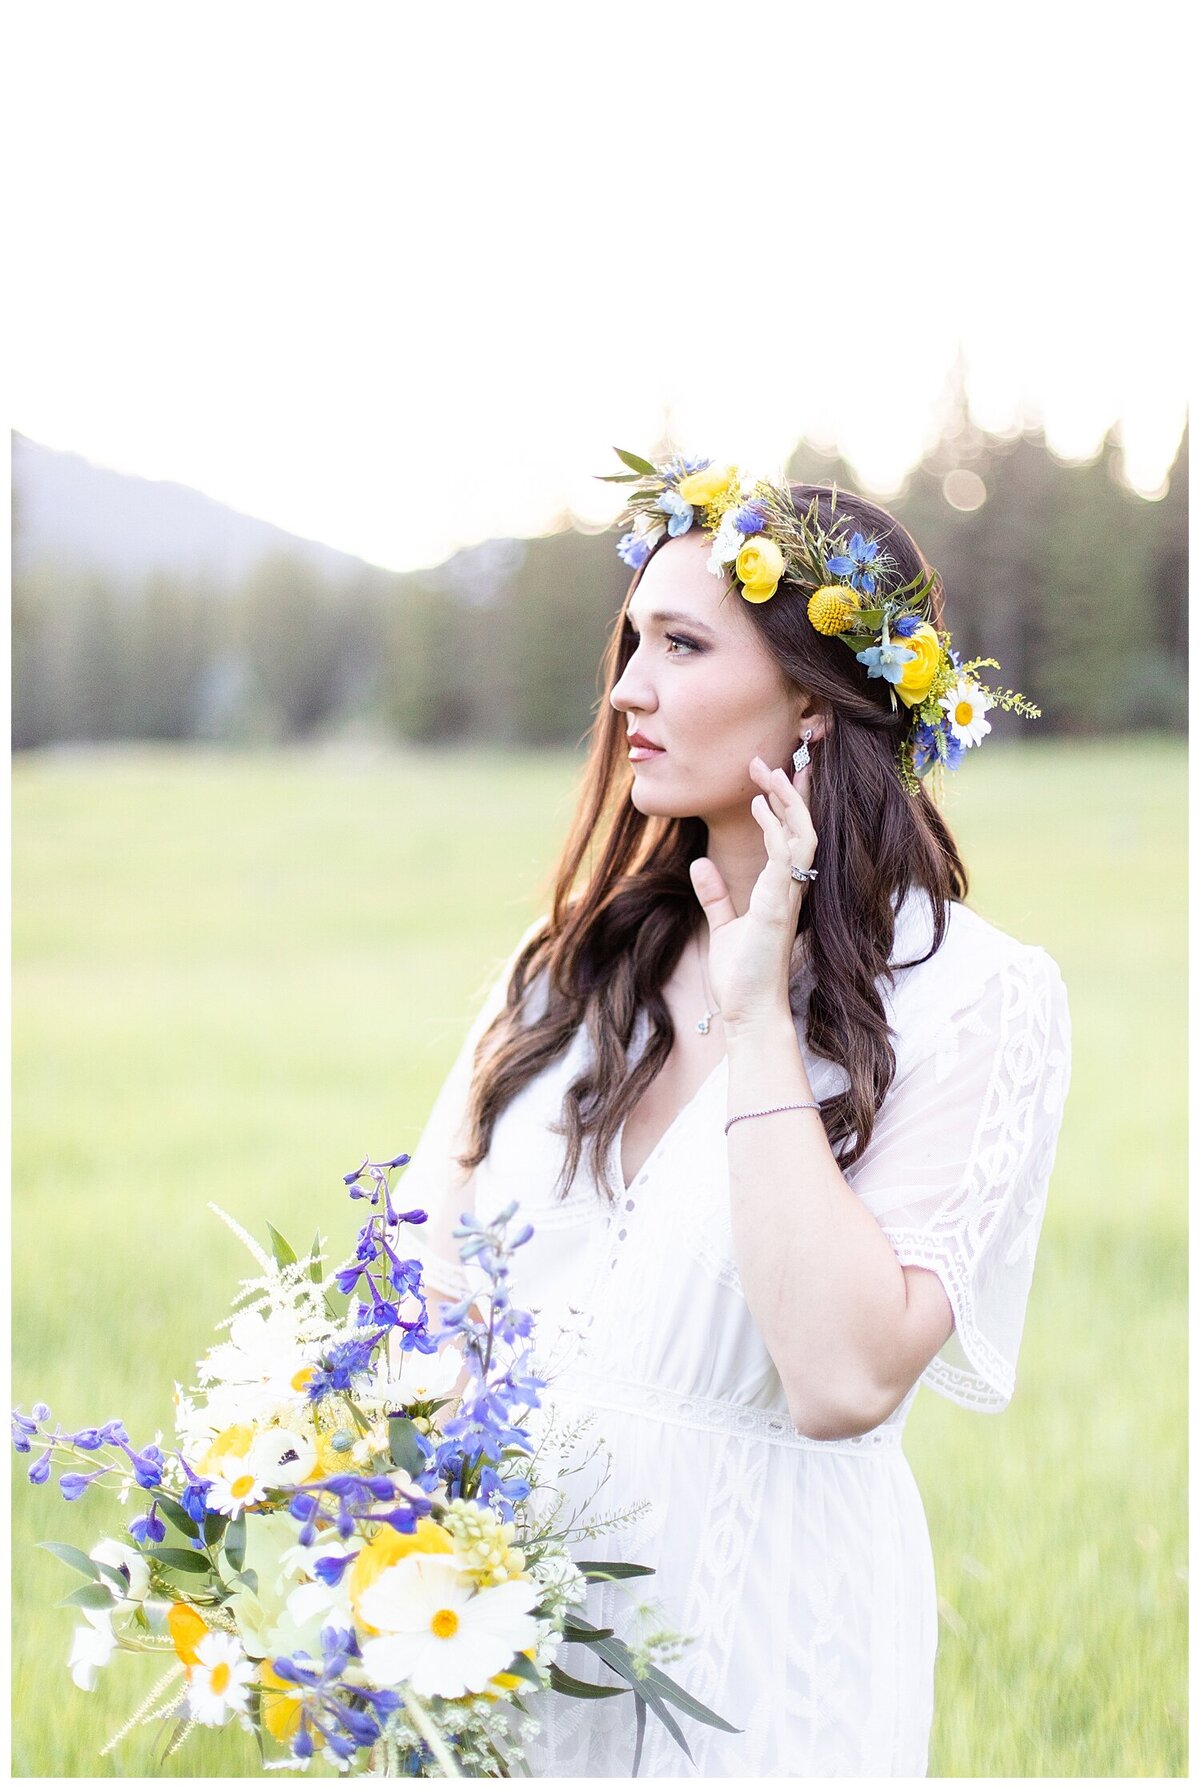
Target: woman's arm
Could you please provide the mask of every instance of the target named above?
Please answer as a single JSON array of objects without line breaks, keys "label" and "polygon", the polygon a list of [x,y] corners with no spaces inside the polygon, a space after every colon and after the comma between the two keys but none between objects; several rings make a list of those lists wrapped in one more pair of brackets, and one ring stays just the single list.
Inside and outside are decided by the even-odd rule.
[{"label": "woman's arm", "polygon": [[[727,1135],[734,1247],[746,1300],[780,1376],[797,1429],[816,1438],[840,1438],[865,1432],[889,1416],[948,1338],[954,1325],[950,1303],[935,1273],[901,1265],[882,1230],[851,1188],[836,1163],[817,1111],[788,1111],[735,1124]],[[787,998],[788,971],[804,884],[792,880],[789,866],[811,867],[817,843],[807,808],[807,770],[793,780],[756,760],[751,771],[764,793],[752,804],[769,854],[745,915],[738,916],[715,864],[704,858],[692,866],[694,886],[710,925],[710,978],[724,1017],[728,1056],[729,1116],[814,1101]]]},{"label": "woman's arm", "polygon": [[[802,1433],[825,1440],[859,1434],[879,1424],[894,1410],[953,1331],[951,1307],[936,1274],[922,1268],[902,1267],[884,1233],[845,1179],[830,1149],[818,1111],[788,1111],[733,1125],[727,1138],[734,1247],[746,1301],[782,1380],[794,1424]],[[790,1012],[784,1011],[726,1027],[729,1074],[729,1115],[814,1100]]]}]

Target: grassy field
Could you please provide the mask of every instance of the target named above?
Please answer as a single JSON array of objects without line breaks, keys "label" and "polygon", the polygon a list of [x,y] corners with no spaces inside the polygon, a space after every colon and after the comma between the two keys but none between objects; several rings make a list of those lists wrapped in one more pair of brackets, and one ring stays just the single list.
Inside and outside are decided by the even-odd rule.
[{"label": "grassy field", "polygon": [[[240,1246],[205,1206],[215,1198],[261,1235],[268,1216],[293,1239],[349,1231],[339,1178],[349,1166],[411,1146],[483,984],[542,903],[543,883],[569,812],[574,762],[556,756],[232,756],[163,752],[29,759],[16,764],[14,796],[14,1400],[44,1398],[69,1427],[122,1414],[137,1440],[167,1422],[172,1377],[187,1381],[246,1263]],[[967,1413],[923,1391],[908,1425],[908,1451],[925,1498],[937,1561],[942,1620],[932,1774],[950,1776],[1169,1776],[1186,1774],[1186,1444],[1184,750],[1177,742],[995,747],[975,761],[947,805],[974,874],[973,905],[1009,932],[1045,945],[1062,966],[1073,1004],[1074,1074],[1013,1407],[999,1418]],[[122,1511],[95,1498],[73,1507],[26,1484],[18,1461],[13,1492],[13,1773],[25,1776],[155,1774],[144,1732],[101,1761],[96,1752],[149,1686],[157,1661],[118,1658],[91,1697],[74,1690],[63,1667],[73,1618],[52,1605],[73,1580],[32,1542],[53,1537],[89,1546],[101,1528],[120,1533]],[[218,1734],[191,1740],[162,1775],[240,1775],[256,1769],[250,1741]]]}]

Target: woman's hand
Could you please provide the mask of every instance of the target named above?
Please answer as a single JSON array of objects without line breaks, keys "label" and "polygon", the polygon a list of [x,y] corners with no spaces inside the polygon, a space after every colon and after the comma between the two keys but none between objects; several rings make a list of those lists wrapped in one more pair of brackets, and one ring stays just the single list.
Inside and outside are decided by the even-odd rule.
[{"label": "woman's hand", "polygon": [[788,980],[799,912],[807,884],[793,879],[789,868],[811,869],[818,842],[808,810],[812,768],[807,766],[790,778],[784,770],[771,770],[760,757],[750,762],[750,774],[762,792],[753,799],[751,810],[761,829],[768,859],[754,886],[746,914],[738,916],[719,870],[709,857],[696,860],[690,867],[693,886],[709,924],[708,974],[713,995],[725,1024],[727,1038],[732,1030],[760,1019],[773,1019],[789,1012]]}]

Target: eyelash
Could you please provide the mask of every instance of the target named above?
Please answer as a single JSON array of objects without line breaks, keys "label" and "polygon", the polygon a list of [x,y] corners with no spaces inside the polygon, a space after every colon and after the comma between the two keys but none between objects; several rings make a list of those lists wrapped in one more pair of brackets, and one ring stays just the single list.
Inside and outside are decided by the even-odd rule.
[{"label": "eyelash", "polygon": [[[702,653],[705,649],[700,643],[686,636],[673,633],[666,633],[665,638],[669,645],[685,648],[684,656],[694,653]],[[631,628],[627,628],[627,639],[632,651],[636,651],[641,636]],[[676,652],[668,652],[666,656],[682,656]]]}]

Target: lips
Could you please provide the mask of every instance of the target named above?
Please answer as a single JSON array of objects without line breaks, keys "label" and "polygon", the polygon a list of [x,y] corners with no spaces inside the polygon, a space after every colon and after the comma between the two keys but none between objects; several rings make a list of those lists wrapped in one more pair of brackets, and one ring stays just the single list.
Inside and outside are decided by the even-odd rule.
[{"label": "lips", "polygon": [[628,755],[631,762],[642,762],[663,755],[665,749],[656,745],[639,732],[634,732],[628,736],[629,750]]}]

